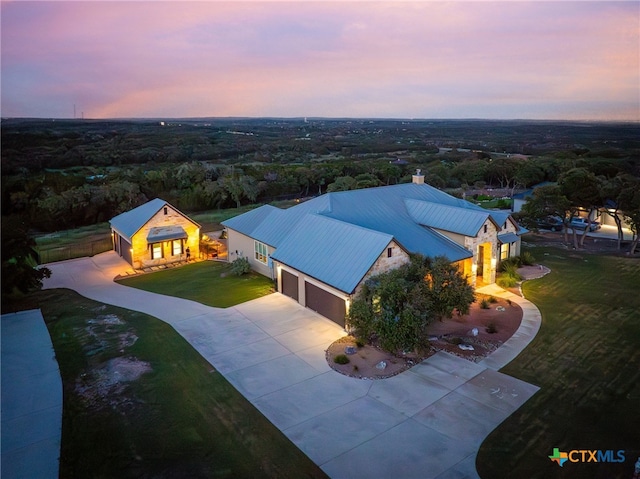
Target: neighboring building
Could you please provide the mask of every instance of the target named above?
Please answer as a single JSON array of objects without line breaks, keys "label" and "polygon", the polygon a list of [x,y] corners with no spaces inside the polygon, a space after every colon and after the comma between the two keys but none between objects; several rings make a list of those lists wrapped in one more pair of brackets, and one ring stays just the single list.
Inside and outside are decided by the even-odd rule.
[{"label": "neighboring building", "polygon": [[[602,225],[612,226],[617,227],[614,217],[614,213],[616,210],[616,203],[612,200],[606,200],[604,208],[599,208],[591,210],[583,208],[579,208],[578,216],[586,218],[590,217],[592,221],[598,221]],[[516,213],[521,211],[523,206],[532,195],[536,189],[545,186],[555,185],[558,183],[550,182],[545,182],[534,185],[529,189],[520,193],[513,195],[512,213]],[[620,217],[622,228],[628,229],[629,225],[621,211],[618,215]]]},{"label": "neighboring building", "polygon": [[549,182],[543,182],[533,186],[529,189],[519,193],[513,195],[512,197],[513,201],[512,206],[512,212],[515,213],[520,212],[523,206],[529,198],[533,196],[534,190],[540,187],[545,186],[555,185],[557,183]]},{"label": "neighboring building", "polygon": [[200,226],[164,200],[155,199],[111,219],[110,224],[112,233],[113,249],[136,269],[185,260],[188,247],[191,258],[196,258],[199,254]]},{"label": "neighboring building", "polygon": [[520,254],[520,229],[509,213],[488,210],[451,196],[424,183],[424,177],[418,173],[413,178],[413,183],[325,194],[285,210],[266,205],[223,222],[228,232],[229,261],[244,256],[248,257],[253,269],[276,280],[280,292],[342,325],[351,300],[368,277],[395,268],[409,259],[409,253],[420,253],[429,257],[442,256],[457,264],[473,285],[495,283],[497,261]]}]

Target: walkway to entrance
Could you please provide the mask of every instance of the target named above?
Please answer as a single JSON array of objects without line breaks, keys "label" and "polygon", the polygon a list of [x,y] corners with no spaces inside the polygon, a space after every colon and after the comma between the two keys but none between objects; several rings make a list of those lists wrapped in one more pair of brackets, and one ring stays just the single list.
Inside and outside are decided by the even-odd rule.
[{"label": "walkway to entrance", "polygon": [[535,336],[540,318],[538,310],[526,300],[507,292],[495,292],[521,305],[524,311],[523,326],[516,334],[520,339],[501,356],[496,353],[478,364],[444,353],[438,353],[411,369],[391,378],[375,381],[351,378],[332,371],[325,359],[325,349],[334,341],[345,334],[341,327],[285,296],[277,293],[226,309],[211,308],[194,302],[150,293],[116,284],[112,280],[127,264],[111,252],[93,257],[48,265],[54,274],[45,283],[46,288],[67,287],[95,300],[147,313],[169,323],[275,425],[332,478],[423,478],[476,477],[475,458],[484,437],[538,391],[537,387],[501,373],[495,370]]}]

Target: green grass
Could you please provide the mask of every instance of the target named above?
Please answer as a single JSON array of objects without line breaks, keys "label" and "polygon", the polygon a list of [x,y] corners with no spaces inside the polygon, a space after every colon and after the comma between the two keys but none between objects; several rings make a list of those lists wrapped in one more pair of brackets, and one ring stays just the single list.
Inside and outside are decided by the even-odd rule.
[{"label": "green grass", "polygon": [[[541,279],[523,283],[524,295],[539,307],[543,317],[541,329],[535,339],[516,359],[500,371],[539,386],[540,391],[493,432],[482,445],[477,460],[478,473],[484,478],[575,478],[579,477],[630,478],[633,474],[633,465],[640,454],[640,262],[636,259],[573,252],[547,247],[529,248],[539,262],[551,268],[551,273]],[[548,459],[554,446],[565,452],[576,449],[626,450],[626,462],[622,464],[604,463],[566,463],[562,468]]]},{"label": "green grass", "polygon": [[[322,471],[315,465],[241,395],[170,326],[148,315],[88,300],[69,290],[46,290],[30,296],[29,307],[40,307],[50,332],[63,379],[64,395],[60,477],[191,477],[196,478],[325,477]],[[147,362],[151,370],[132,381],[95,388],[108,361],[124,359]],[[99,391],[89,396],[86,391]]]},{"label": "green grass", "polygon": [[40,234],[35,235],[36,249],[40,256],[40,264],[87,256],[91,256],[111,249],[112,245],[109,225],[107,222],[94,225],[81,227],[52,233]]},{"label": "green grass", "polygon": [[267,295],[273,292],[273,281],[255,272],[240,276],[230,274],[231,265],[227,263],[221,263],[213,261],[205,261],[171,269],[123,279],[118,282],[123,285],[161,294],[193,300],[209,306],[225,308]]}]

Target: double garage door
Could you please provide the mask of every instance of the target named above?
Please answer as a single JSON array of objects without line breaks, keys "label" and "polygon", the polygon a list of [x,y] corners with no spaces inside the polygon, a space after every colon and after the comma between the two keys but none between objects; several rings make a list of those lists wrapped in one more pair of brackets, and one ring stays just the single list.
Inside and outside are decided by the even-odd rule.
[{"label": "double garage door", "polygon": [[[345,326],[345,320],[346,308],[344,299],[337,296],[315,285],[305,281],[304,285],[305,289],[306,307],[307,307],[330,319],[343,327]],[[284,270],[281,272],[282,284],[282,293],[298,301],[299,300],[298,281],[298,277]]]}]

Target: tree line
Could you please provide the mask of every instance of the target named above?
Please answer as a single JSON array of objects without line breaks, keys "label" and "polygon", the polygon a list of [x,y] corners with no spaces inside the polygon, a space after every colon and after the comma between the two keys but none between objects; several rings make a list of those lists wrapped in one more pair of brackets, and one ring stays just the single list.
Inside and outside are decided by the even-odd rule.
[{"label": "tree line", "polygon": [[[410,181],[417,168],[421,168],[427,184],[459,194],[468,189],[500,188],[510,193],[544,181],[557,181],[573,169],[589,171],[599,184],[626,184],[638,175],[638,165],[625,159],[598,158],[565,154],[538,158],[500,156],[496,157],[480,152],[453,152],[412,157],[403,162],[371,157],[354,157],[298,164],[267,164],[255,162],[241,165],[225,165],[208,161],[194,161],[175,164],[146,164],[107,169],[75,168],[2,176],[2,214],[23,216],[36,230],[52,231],[102,222],[158,196],[187,212],[233,207],[259,202],[268,202],[277,199],[314,196],[322,193],[396,184]],[[616,200],[618,193],[609,187],[598,194],[602,205],[608,200]]]}]

